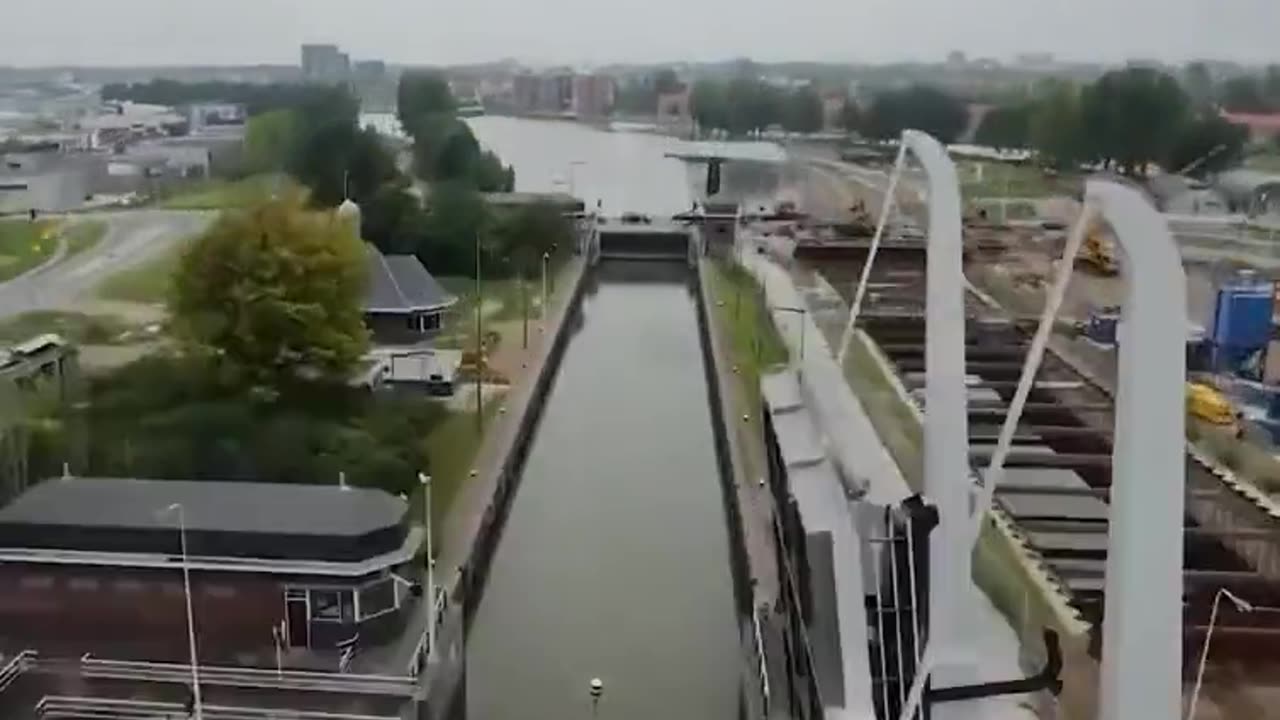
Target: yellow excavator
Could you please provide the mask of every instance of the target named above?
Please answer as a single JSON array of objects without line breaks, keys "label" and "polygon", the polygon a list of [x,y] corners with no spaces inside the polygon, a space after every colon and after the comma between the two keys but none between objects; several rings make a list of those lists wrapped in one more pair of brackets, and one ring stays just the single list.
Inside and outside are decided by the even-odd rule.
[{"label": "yellow excavator", "polygon": [[1115,275],[1118,271],[1118,266],[1116,260],[1114,243],[1102,233],[1101,229],[1095,226],[1089,230],[1081,248],[1077,261],[1088,266],[1098,273],[1104,275]]},{"label": "yellow excavator", "polygon": [[1207,384],[1196,382],[1187,382],[1186,387],[1186,405],[1188,414],[1207,423],[1224,427],[1238,429],[1238,416],[1231,402],[1216,388]]}]

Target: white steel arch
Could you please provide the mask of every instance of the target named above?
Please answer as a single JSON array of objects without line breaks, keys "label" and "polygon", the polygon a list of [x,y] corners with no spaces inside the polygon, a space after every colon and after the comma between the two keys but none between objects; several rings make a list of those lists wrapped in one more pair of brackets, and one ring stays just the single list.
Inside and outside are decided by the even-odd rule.
[{"label": "white steel arch", "polygon": [[1185,403],[1186,282],[1179,252],[1163,218],[1137,190],[1117,183],[1098,180],[1086,184],[1086,201],[1094,203],[1111,226],[1122,254],[1121,268],[1126,285],[1120,330],[1108,547],[1100,709],[1100,720],[1129,720],[1133,718],[1178,718],[1181,711],[1183,522],[1185,499]]}]

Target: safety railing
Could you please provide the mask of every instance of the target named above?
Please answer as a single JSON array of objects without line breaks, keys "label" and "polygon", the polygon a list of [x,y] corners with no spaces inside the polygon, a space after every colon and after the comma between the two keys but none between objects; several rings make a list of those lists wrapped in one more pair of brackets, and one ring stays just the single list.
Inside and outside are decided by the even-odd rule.
[{"label": "safety railing", "polygon": [[[415,696],[415,678],[402,676],[342,673],[318,671],[284,670],[201,665],[199,671],[201,685],[391,696],[409,698]],[[98,659],[85,654],[78,664],[79,674],[84,678],[177,683],[186,684],[190,682],[191,670],[188,664],[175,663]]]},{"label": "safety railing", "polygon": [[0,693],[6,689],[34,664],[37,656],[36,652],[32,650],[23,650],[8,660],[0,670]]},{"label": "safety railing", "polygon": [[[36,716],[42,720],[94,718],[104,720],[155,720],[190,716],[187,708],[182,703],[71,696],[45,696],[36,705]],[[209,705],[201,705],[201,716],[206,720],[398,720],[398,716],[374,715],[271,708]]]}]

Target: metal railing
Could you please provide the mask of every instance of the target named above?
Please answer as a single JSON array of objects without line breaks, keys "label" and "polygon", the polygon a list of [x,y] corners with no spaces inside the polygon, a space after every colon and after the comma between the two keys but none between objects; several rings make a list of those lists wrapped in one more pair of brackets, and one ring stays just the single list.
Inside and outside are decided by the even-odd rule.
[{"label": "metal railing", "polygon": [[[338,673],[322,671],[283,670],[200,665],[200,685],[376,695],[411,698],[415,695],[415,678],[402,676]],[[94,679],[127,680],[189,684],[191,673],[189,664],[175,663],[97,659],[85,654],[80,660],[76,669],[82,677]]]},{"label": "metal railing", "polygon": [[[136,720],[156,720],[188,717],[187,709],[182,703],[69,696],[45,696],[35,705],[36,715],[43,720],[67,719]],[[207,720],[398,720],[398,716],[372,715],[274,708],[207,705],[201,707],[202,716]]]},{"label": "metal railing", "polygon": [[0,693],[6,689],[34,664],[37,656],[36,652],[32,650],[23,650],[8,660],[0,670]]}]

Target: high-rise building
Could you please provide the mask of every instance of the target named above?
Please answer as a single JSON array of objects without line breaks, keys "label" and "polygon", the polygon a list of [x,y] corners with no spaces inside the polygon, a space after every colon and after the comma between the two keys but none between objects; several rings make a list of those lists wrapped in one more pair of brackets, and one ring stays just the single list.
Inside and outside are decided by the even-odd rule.
[{"label": "high-rise building", "polygon": [[579,118],[602,117],[610,112],[614,103],[615,86],[613,78],[607,75],[591,74],[574,75],[572,86],[573,90],[572,109]]},{"label": "high-rise building", "polygon": [[337,45],[330,44],[304,44],[301,49],[301,61],[303,78],[308,82],[339,83],[348,81],[350,74],[350,61],[348,56],[340,51]]}]

